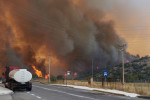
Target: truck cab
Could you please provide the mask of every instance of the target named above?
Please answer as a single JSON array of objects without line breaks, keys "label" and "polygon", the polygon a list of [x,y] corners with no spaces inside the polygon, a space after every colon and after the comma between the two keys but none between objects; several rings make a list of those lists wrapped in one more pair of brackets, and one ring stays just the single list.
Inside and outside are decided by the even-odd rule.
[{"label": "truck cab", "polygon": [[10,71],[14,70],[15,69],[20,69],[20,67],[16,66],[6,66],[5,77],[5,81],[8,82],[10,81],[9,75]]}]

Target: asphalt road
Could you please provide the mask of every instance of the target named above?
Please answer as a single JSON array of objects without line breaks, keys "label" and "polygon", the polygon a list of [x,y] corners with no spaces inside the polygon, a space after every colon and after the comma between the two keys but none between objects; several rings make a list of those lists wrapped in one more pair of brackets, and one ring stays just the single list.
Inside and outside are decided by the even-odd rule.
[{"label": "asphalt road", "polygon": [[143,100],[145,99],[136,98],[132,98],[123,96],[119,96],[107,94],[102,93],[93,91],[90,91],[78,89],[70,88],[58,86],[47,85],[39,84],[33,84],[33,90],[31,92],[23,91],[17,91],[12,95],[10,95],[0,96],[0,100]]}]

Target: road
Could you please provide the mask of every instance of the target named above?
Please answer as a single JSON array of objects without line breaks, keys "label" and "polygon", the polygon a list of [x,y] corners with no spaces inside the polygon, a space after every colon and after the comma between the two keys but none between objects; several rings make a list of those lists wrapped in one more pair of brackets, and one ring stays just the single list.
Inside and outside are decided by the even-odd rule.
[{"label": "road", "polygon": [[39,84],[33,84],[33,90],[31,92],[23,91],[17,91],[12,95],[10,95],[0,96],[0,100],[143,100],[145,99],[136,98],[132,98],[123,96],[119,96],[107,94],[102,93],[98,92],[85,90],[70,88],[58,86],[47,85]]}]

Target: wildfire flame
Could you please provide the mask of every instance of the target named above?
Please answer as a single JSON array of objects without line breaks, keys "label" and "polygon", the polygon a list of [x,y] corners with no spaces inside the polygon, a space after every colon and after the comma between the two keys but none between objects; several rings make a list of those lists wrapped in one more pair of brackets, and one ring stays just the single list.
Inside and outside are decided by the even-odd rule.
[{"label": "wildfire flame", "polygon": [[[35,66],[32,66],[33,70],[34,70],[36,75],[39,77],[43,77],[42,71],[38,70]],[[47,79],[49,78],[49,74],[47,74],[47,76],[46,74],[44,78]]]},{"label": "wildfire flame", "polygon": [[35,74],[39,77],[43,77],[42,72],[38,70],[37,70],[35,66],[32,66],[33,70],[34,68]]},{"label": "wildfire flame", "polygon": [[48,79],[49,78],[49,74],[47,74],[46,76],[45,74],[45,79]]}]

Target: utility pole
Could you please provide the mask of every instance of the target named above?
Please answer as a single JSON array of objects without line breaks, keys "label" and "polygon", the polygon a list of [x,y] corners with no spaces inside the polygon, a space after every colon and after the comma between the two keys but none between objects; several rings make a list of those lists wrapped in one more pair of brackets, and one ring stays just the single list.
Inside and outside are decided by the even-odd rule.
[{"label": "utility pole", "polygon": [[50,57],[51,55],[49,53],[48,57],[49,55],[49,81],[48,81],[50,84]]},{"label": "utility pole", "polygon": [[93,77],[93,58],[92,60],[92,79]]},{"label": "utility pole", "polygon": [[126,44],[122,44],[120,47],[120,49],[122,56],[122,85],[124,85],[124,52]]}]

